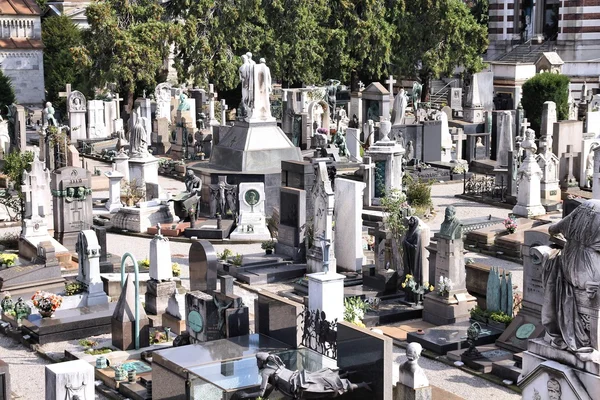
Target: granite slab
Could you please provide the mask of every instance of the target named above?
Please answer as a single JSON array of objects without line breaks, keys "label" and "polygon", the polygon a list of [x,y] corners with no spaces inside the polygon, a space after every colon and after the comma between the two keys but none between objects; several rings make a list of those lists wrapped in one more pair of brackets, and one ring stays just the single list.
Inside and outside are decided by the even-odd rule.
[{"label": "granite slab", "polygon": [[419,330],[423,330],[436,327],[434,325],[429,323],[422,320],[416,320],[412,321],[407,321],[403,323],[390,326],[380,326],[376,328],[380,330],[386,335],[390,337],[395,340],[406,341],[408,333],[412,332],[415,333]]}]

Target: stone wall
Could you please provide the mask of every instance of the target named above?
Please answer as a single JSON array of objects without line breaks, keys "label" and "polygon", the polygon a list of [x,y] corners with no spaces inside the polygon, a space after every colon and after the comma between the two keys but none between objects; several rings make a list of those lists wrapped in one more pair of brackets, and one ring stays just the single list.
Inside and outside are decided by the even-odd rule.
[{"label": "stone wall", "polygon": [[3,73],[11,78],[18,104],[29,105],[42,105],[45,96],[44,87],[43,50],[0,50],[0,63]]}]

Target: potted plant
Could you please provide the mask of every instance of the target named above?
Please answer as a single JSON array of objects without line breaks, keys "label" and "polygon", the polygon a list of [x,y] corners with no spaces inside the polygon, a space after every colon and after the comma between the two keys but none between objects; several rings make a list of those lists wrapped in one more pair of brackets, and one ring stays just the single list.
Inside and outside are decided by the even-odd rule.
[{"label": "potted plant", "polygon": [[51,293],[43,291],[37,291],[32,297],[33,305],[38,309],[41,316],[45,318],[51,317],[54,313],[62,304],[62,297],[58,295]]},{"label": "potted plant", "polygon": [[413,275],[407,274],[403,283],[402,284],[402,288],[406,289],[410,289],[413,295],[415,305],[418,305],[422,298],[422,295],[427,291],[432,291],[434,288],[428,282],[424,282],[423,285],[419,285],[414,279]]},{"label": "potted plant", "polygon": [[8,253],[0,253],[0,263],[4,266],[14,266],[15,264],[16,259],[18,258],[18,254]]},{"label": "potted plant", "polygon": [[275,247],[275,242],[272,240],[268,240],[261,243],[261,249],[265,250],[265,253],[268,255],[272,254],[273,250]]}]

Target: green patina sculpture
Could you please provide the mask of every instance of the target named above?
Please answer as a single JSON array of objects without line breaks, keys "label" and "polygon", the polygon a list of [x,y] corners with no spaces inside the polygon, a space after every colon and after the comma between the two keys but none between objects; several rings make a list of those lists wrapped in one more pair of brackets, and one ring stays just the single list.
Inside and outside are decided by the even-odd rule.
[{"label": "green patina sculpture", "polygon": [[179,96],[179,105],[177,109],[179,111],[189,111],[190,109],[190,105],[188,101],[187,102],[188,96],[182,91]]},{"label": "green patina sculpture", "polygon": [[462,225],[460,221],[456,218],[456,210],[454,206],[448,206],[445,211],[445,219],[440,227],[439,236],[451,240],[458,239],[462,239]]},{"label": "green patina sculpture", "polygon": [[67,202],[80,201],[85,201],[87,197],[92,194],[92,189],[83,187],[70,187],[64,190],[52,190],[51,192],[52,196],[57,197],[64,197]]},{"label": "green patina sculpture", "polygon": [[31,313],[31,307],[24,302],[22,298],[23,297],[19,297],[16,304],[15,303],[14,309],[18,323],[20,323],[22,319],[29,317]]}]

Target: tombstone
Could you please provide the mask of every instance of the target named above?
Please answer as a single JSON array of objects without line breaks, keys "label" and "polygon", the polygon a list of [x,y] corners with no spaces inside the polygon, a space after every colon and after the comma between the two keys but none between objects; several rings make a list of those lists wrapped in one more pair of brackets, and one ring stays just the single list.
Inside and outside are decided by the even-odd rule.
[{"label": "tombstone", "polygon": [[579,182],[581,187],[589,188],[592,186],[593,176],[594,168],[593,170],[595,148],[600,146],[600,135],[596,138],[591,138],[583,139],[582,147],[582,151],[580,159],[580,171]]},{"label": "tombstone", "polygon": [[383,139],[377,142],[366,151],[366,155],[370,157],[374,164],[373,178],[370,183],[372,192],[374,196],[371,201],[374,205],[379,205],[382,198],[393,188],[402,188],[402,182],[403,173],[402,164],[402,159],[405,152],[405,149],[395,141],[390,141],[387,136],[391,129],[391,123],[388,121],[381,121],[380,128],[383,133]]},{"label": "tombstone", "polygon": [[378,82],[373,82],[361,92],[362,102],[362,121],[372,120],[375,122],[380,122],[380,118],[382,115],[384,119],[388,119],[390,115],[390,92]]},{"label": "tombstone", "polygon": [[26,238],[41,237],[48,236],[48,231],[50,212],[50,190],[49,186],[50,176],[50,172],[45,167],[45,163],[40,160],[38,152],[34,151],[34,158],[29,167],[29,171],[25,170],[23,173],[23,180],[21,190],[25,197],[25,203],[22,237]]},{"label": "tombstone", "polygon": [[[469,93],[467,99],[467,106],[464,108],[463,119],[468,122],[473,123],[480,123],[484,122],[484,106],[482,100],[480,96],[479,79],[480,78],[479,74],[472,74],[471,85],[469,89]],[[487,108],[491,110],[491,107]]]},{"label": "tombstone", "polygon": [[217,270],[217,260],[216,253],[211,243],[206,240],[201,240],[197,241],[193,241],[189,251],[190,286],[190,290],[208,292],[216,290]]},{"label": "tombstone", "polygon": [[158,225],[158,232],[150,242],[150,250],[149,254],[150,266],[149,274],[151,279],[146,282],[145,305],[146,311],[153,315],[161,316],[166,312],[170,298],[177,293],[176,284],[173,280],[172,266],[170,245],[168,239],[161,234],[160,225]]},{"label": "tombstone", "polygon": [[304,260],[306,256],[305,234],[304,229],[306,222],[307,208],[306,191],[304,190],[291,187],[281,187],[280,192],[280,218],[278,232],[278,238],[275,249],[275,253],[285,255],[291,257],[296,261]]},{"label": "tombstone", "polygon": [[116,155],[113,159],[113,170],[123,175],[123,179],[128,182],[129,180],[129,158],[125,152],[121,152]]},{"label": "tombstone", "polygon": [[[580,159],[582,150],[583,136],[583,121],[560,121],[554,124],[552,151],[558,156],[560,161],[559,176],[560,184],[563,189],[569,187],[568,179],[570,174],[576,177],[580,177]],[[569,173],[569,166],[572,162],[572,168]],[[569,152],[567,146],[572,146]],[[565,158],[565,153],[571,154]]]},{"label": "tombstone", "polygon": [[468,320],[470,316],[469,311],[476,303],[476,299],[467,292],[466,285],[466,273],[464,255],[464,248],[461,223],[455,216],[454,207],[450,206],[445,210],[445,219],[437,236],[437,250],[435,262],[435,282],[439,287],[440,277],[449,278],[453,284],[453,288],[448,291],[448,296],[442,296],[437,292],[433,292],[424,296],[423,320],[436,325],[444,325]]},{"label": "tombstone", "polygon": [[449,107],[453,110],[461,110],[463,109],[462,104],[462,88],[457,88],[451,87],[448,93],[448,101]]},{"label": "tombstone", "polygon": [[190,339],[191,344],[220,339],[219,319],[218,310],[214,300],[213,296],[201,291],[190,291],[185,294],[185,301],[186,329]]},{"label": "tombstone", "polygon": [[[138,116],[144,119],[142,119],[146,133],[146,142],[149,146],[152,142],[152,109],[151,100],[148,98],[139,98],[135,101],[134,108],[139,111],[140,115],[137,113],[132,113],[132,126],[134,126],[137,121]],[[107,120],[107,124],[113,122]]]},{"label": "tombstone", "polygon": [[346,128],[346,145],[347,151],[354,160],[360,160],[360,151],[361,147],[360,134],[360,130],[356,128]]},{"label": "tombstone", "polygon": [[230,236],[230,240],[248,240],[263,241],[271,239],[271,235],[266,225],[265,208],[265,198],[264,183],[253,183],[247,182],[239,184],[239,212],[238,225],[235,230]]},{"label": "tombstone", "polygon": [[86,307],[108,303],[108,297],[104,291],[103,287],[103,283],[100,277],[100,260],[101,250],[94,230],[83,230],[79,233],[76,247],[79,265],[78,272],[77,281],[82,283],[86,289]]},{"label": "tombstone", "polygon": [[[10,152],[11,140],[9,132],[9,121],[0,121],[0,159],[4,159],[6,155]],[[43,143],[40,139],[40,145]]]},{"label": "tombstone", "polygon": [[566,174],[561,182],[562,188],[566,190],[573,187],[574,188],[580,186],[575,177],[574,170],[574,158],[582,153],[575,153],[573,150],[573,145],[567,145],[567,151],[562,154],[562,158],[566,160],[567,168]]},{"label": "tombstone", "polygon": [[203,89],[198,88],[194,88],[188,90],[191,99],[193,99],[195,104],[195,115],[198,116],[201,112],[202,114],[207,98],[207,94],[205,90]]},{"label": "tombstone", "polygon": [[136,335],[135,328],[135,303],[138,302],[139,320],[139,342],[140,348],[149,347],[149,320],[139,298],[135,298],[135,287],[133,274],[127,274],[124,286],[123,286],[111,320],[112,345],[121,350],[130,350],[135,349],[135,339]]},{"label": "tombstone", "polygon": [[45,368],[45,400],[52,400],[77,399],[95,399],[95,375],[94,367],[87,361],[79,360],[75,360],[48,365]]},{"label": "tombstone", "polygon": [[14,137],[16,138],[15,145],[19,150],[24,151],[27,145],[26,132],[26,123],[25,108],[21,105],[12,105],[12,112],[14,119]]},{"label": "tombstone", "polygon": [[317,134],[317,130],[321,128],[325,129],[329,132],[331,122],[330,119],[330,108],[326,101],[321,100],[309,103],[308,108],[308,131],[305,133],[306,141],[311,143],[311,148],[316,147],[315,139],[313,137]]},{"label": "tombstone", "polygon": [[345,179],[336,179],[335,188],[335,227],[335,254],[338,267],[344,270],[355,272],[361,270],[364,261],[364,257],[362,245],[362,221],[363,199],[363,192],[366,186],[364,182],[358,182]]},{"label": "tombstone", "polygon": [[105,204],[105,208],[111,213],[115,212],[123,206],[121,202],[121,182],[124,177],[123,174],[116,170],[116,164],[113,164],[113,170],[105,172],[104,175],[108,178],[109,182],[109,198]]},{"label": "tombstone", "polygon": [[[314,165],[315,171],[315,182],[310,194],[313,199],[314,208],[313,213],[313,230],[312,243],[308,243],[307,258],[307,272],[321,272],[323,269],[323,260],[329,259],[329,268],[335,271],[336,265],[335,253],[331,247],[334,241],[332,228],[335,197],[328,174],[326,163],[321,161]],[[330,243],[330,247],[324,246],[323,243]],[[324,249],[329,253],[324,255]]]},{"label": "tombstone", "polygon": [[88,138],[87,134],[86,117],[86,112],[87,112],[85,95],[77,90],[72,91],[68,99],[69,124],[70,130],[71,141],[75,142],[78,140],[84,140]]},{"label": "tombstone", "polygon": [[441,121],[441,148],[442,148],[440,161],[444,162],[450,162],[452,159],[452,137],[449,131],[448,122],[448,117],[446,113],[442,112],[438,114]]},{"label": "tombstone", "polygon": [[518,171],[518,187],[517,202],[512,211],[514,215],[528,217],[547,214],[541,203],[541,195],[540,191],[542,172],[536,160],[537,145],[535,143],[535,132],[531,129],[526,129],[526,137],[521,146],[526,155]]},{"label": "tombstone", "polygon": [[[585,127],[585,133],[591,136],[596,136],[600,134],[600,110],[595,111],[591,111],[586,114]],[[600,102],[600,99],[596,100]]]},{"label": "tombstone", "polygon": [[553,129],[554,125],[557,121],[556,103],[550,101],[546,101],[543,105],[542,116],[542,120],[540,128],[540,137],[552,136],[554,130]]},{"label": "tombstone", "polygon": [[233,293],[233,285],[234,277],[227,275],[219,277],[220,283],[220,291],[213,291],[213,301],[217,309],[218,327],[217,331],[219,339],[226,338],[230,338],[249,334],[249,308],[243,304],[242,297],[238,296]]},{"label": "tombstone", "polygon": [[497,124],[497,154],[496,159],[499,166],[504,167],[508,166],[509,161],[508,156],[508,152],[513,150],[513,145],[515,136],[513,132],[513,113],[510,111],[503,111],[498,113]]},{"label": "tombstone", "polygon": [[[430,162],[441,161],[442,157],[442,152],[445,158],[445,149],[444,145],[447,146],[447,143],[443,144],[444,137],[442,129],[442,121],[441,120],[429,121],[424,121],[422,125],[423,126],[422,139],[422,161],[427,163]],[[420,158],[417,151],[415,158]]]},{"label": "tombstone", "polygon": [[83,168],[71,167],[63,167],[52,172],[51,177],[51,191],[53,199],[54,238],[60,242],[68,249],[73,250],[76,242],[79,231],[89,228],[93,222],[92,202],[91,173]]},{"label": "tombstone", "polygon": [[171,84],[167,82],[164,82],[157,85],[155,89],[156,113],[156,119],[166,118],[167,120],[171,120]]},{"label": "tombstone", "polygon": [[[548,202],[552,202],[556,204],[560,203],[561,199],[561,194],[559,184],[559,167],[560,161],[556,155],[552,152],[553,144],[553,128],[556,118],[556,114],[555,103],[547,101],[544,105],[544,112],[542,118],[542,126],[541,128],[544,133],[540,138],[540,153],[535,156],[542,173],[540,184],[541,198]],[[523,126],[528,126],[527,119],[524,120]]]},{"label": "tombstone", "polygon": [[97,139],[106,137],[106,130],[104,118],[104,100],[90,100],[87,105],[88,107],[88,139]]}]

